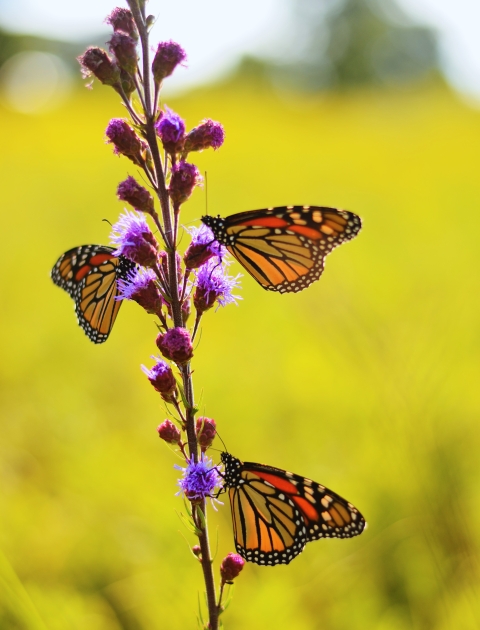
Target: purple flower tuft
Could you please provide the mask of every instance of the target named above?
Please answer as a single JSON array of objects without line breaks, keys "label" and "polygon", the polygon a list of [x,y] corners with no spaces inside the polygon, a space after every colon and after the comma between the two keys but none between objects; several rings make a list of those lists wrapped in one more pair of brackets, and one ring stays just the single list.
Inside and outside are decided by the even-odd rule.
[{"label": "purple flower tuft", "polygon": [[245,564],[245,560],[239,555],[235,553],[229,553],[223,560],[221,564],[220,571],[222,583],[229,583],[240,574]]},{"label": "purple flower tuft", "polygon": [[212,495],[223,487],[223,480],[218,470],[218,467],[213,465],[212,460],[207,457],[202,453],[200,460],[196,464],[192,456],[185,469],[175,464],[175,468],[183,471],[183,477],[177,481],[181,489],[177,494],[183,493],[187,499],[193,502],[200,502],[207,497],[211,497],[214,508],[213,500],[217,500]]},{"label": "purple flower tuft", "polygon": [[161,83],[163,79],[171,75],[178,64],[182,63],[186,58],[186,53],[180,45],[172,41],[167,42],[160,42],[158,45],[157,50],[152,63],[152,71],[156,85]]},{"label": "purple flower tuft", "polygon": [[141,367],[142,371],[146,374],[149,380],[157,392],[161,393],[163,398],[168,401],[171,401],[176,389],[176,382],[171,367],[159,357],[153,357],[157,362],[150,370],[143,365]]},{"label": "purple flower tuft", "polygon": [[121,154],[127,156],[136,164],[141,164],[142,160],[142,151],[145,150],[146,146],[127,122],[125,119],[112,119],[109,123],[106,130],[106,135],[108,139],[114,146],[114,151],[117,155]]},{"label": "purple flower tuft", "polygon": [[117,195],[120,200],[125,201],[134,207],[138,211],[144,212],[151,215],[154,211],[154,201],[152,196],[147,189],[142,186],[136,181],[134,177],[130,176],[118,185],[117,191]]},{"label": "purple flower tuft", "polygon": [[220,123],[206,118],[202,123],[190,131],[185,138],[184,148],[184,152],[187,153],[191,151],[200,151],[211,147],[217,149],[223,144],[225,136],[224,128]]},{"label": "purple flower tuft", "polygon": [[211,258],[215,256],[222,258],[226,255],[227,251],[225,247],[215,240],[212,230],[202,222],[200,228],[194,227],[187,229],[193,239],[185,252],[183,260],[187,269],[195,269],[200,267]]},{"label": "purple flower tuft", "polygon": [[133,212],[127,210],[112,227],[111,238],[112,243],[117,246],[115,253],[116,256],[123,256],[136,263],[145,267],[151,267],[156,264],[158,251],[158,244],[146,221],[145,217],[139,213]]},{"label": "purple flower tuft", "polygon": [[211,258],[197,272],[194,284],[195,288],[193,299],[197,312],[202,313],[212,307],[217,302],[222,307],[230,303],[236,303],[240,297],[232,294],[233,290],[240,286],[239,283],[240,274],[235,277],[227,275],[228,268],[230,261],[221,261],[217,258]]},{"label": "purple flower tuft", "polygon": [[181,438],[181,434],[179,430],[175,424],[171,420],[166,419],[162,424],[158,426],[157,430],[159,437],[168,443],[173,444],[179,444]]},{"label": "purple flower tuft", "polygon": [[163,304],[163,300],[158,290],[156,280],[157,278],[153,270],[141,268],[132,272],[128,275],[127,280],[119,279],[117,283],[119,293],[116,299],[121,300],[126,299],[135,301],[149,313],[158,315],[161,311]]},{"label": "purple flower tuft", "polygon": [[216,435],[216,425],[215,420],[207,417],[198,417],[196,423],[196,430],[197,440],[203,453],[211,446]]},{"label": "purple flower tuft", "polygon": [[77,58],[82,67],[82,74],[85,78],[94,76],[103,84],[113,86],[118,86],[120,81],[120,70],[109,56],[105,50],[97,47],[89,47],[84,54]]},{"label": "purple flower tuft", "polygon": [[121,32],[114,32],[109,42],[109,46],[110,50],[114,55],[119,66],[124,70],[131,75],[134,75],[137,69],[138,57],[136,45],[136,40],[131,36]]},{"label": "purple flower tuft", "polygon": [[157,134],[161,139],[164,149],[172,154],[177,152],[182,148],[185,129],[185,124],[179,115],[167,107],[165,107],[165,113],[162,113],[160,118],[155,126]]},{"label": "purple flower tuft", "polygon": [[121,31],[136,40],[138,40],[139,36],[137,28],[131,11],[127,9],[116,7],[104,21],[112,26],[115,32]]},{"label": "purple flower tuft", "polygon": [[160,333],[157,337],[156,342],[157,346],[162,353],[164,357],[175,362],[180,365],[187,363],[193,356],[193,347],[189,333],[187,329],[180,327],[170,328],[166,333]]},{"label": "purple flower tuft", "polygon": [[169,193],[174,205],[179,205],[185,202],[191,195],[195,186],[200,185],[203,179],[199,171],[195,165],[182,161],[172,167],[172,174],[169,187]]}]

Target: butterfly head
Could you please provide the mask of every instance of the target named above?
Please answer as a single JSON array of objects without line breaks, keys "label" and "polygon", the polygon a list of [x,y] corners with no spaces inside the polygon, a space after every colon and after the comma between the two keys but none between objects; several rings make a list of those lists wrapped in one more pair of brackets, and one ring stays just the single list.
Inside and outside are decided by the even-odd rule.
[{"label": "butterfly head", "polygon": [[207,215],[201,217],[201,221],[211,229],[213,233],[216,240],[223,243],[225,236],[225,220],[219,216],[215,217]]},{"label": "butterfly head", "polygon": [[225,468],[225,482],[227,486],[235,486],[238,477],[242,466],[242,462],[227,452],[221,452],[221,460]]}]

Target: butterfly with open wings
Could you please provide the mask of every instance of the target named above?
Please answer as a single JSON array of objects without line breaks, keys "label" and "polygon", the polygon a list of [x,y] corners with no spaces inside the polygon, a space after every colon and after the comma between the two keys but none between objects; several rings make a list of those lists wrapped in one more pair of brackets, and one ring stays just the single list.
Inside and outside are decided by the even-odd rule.
[{"label": "butterfly with open wings", "polygon": [[355,237],[361,229],[361,219],[355,214],[348,211],[318,206],[285,206],[244,212],[224,217],[203,216],[201,220],[212,230],[215,240],[224,245],[227,249],[256,281],[265,289],[282,293],[302,291],[320,277],[323,271],[325,258],[335,247]]},{"label": "butterfly with open wings", "polygon": [[361,534],[366,525],[365,519],[353,505],[329,489],[307,478],[267,465],[249,462],[243,462],[224,451],[220,456],[225,468],[224,479],[230,501],[236,550],[245,560],[262,565],[287,564],[301,553],[307,543],[322,538],[349,538]]}]

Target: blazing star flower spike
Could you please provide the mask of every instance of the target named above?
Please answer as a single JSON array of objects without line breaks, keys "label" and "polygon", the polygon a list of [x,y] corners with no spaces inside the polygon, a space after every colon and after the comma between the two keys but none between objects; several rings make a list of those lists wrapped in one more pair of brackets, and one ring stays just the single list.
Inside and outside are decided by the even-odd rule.
[{"label": "blazing star flower spike", "polygon": [[223,307],[230,303],[236,304],[241,297],[233,294],[232,291],[240,286],[239,281],[240,275],[234,276],[229,276],[227,272],[230,262],[225,260],[221,262],[218,258],[211,258],[198,270],[194,284],[195,288],[193,299],[195,307],[198,313],[202,313],[207,310],[213,307],[216,302]]},{"label": "blazing star flower spike", "polygon": [[157,242],[146,221],[144,215],[135,212],[125,211],[117,222],[112,226],[111,241],[117,248],[115,252],[115,256],[123,256],[136,263],[145,267],[152,267],[157,263],[158,246]]},{"label": "blazing star flower spike", "polygon": [[144,308],[148,313],[157,315],[161,312],[163,304],[163,300],[158,290],[156,282],[157,278],[153,270],[140,268],[129,273],[126,280],[118,279],[117,284],[119,293],[116,299],[121,300],[125,299],[134,301]]},{"label": "blazing star flower spike", "polygon": [[185,131],[185,124],[179,115],[167,107],[165,107],[165,112],[161,112],[161,116],[155,126],[156,131],[162,142],[164,149],[168,152],[172,154],[179,152],[182,148]]},{"label": "blazing star flower spike", "polygon": [[209,497],[212,501],[212,505],[215,509],[214,501],[220,503],[214,496],[223,486],[223,480],[218,469],[219,467],[214,465],[211,459],[207,457],[202,453],[201,457],[196,464],[192,456],[185,468],[175,465],[175,468],[182,471],[182,478],[177,481],[181,489],[177,494],[184,494],[185,497],[192,502],[200,502]]},{"label": "blazing star flower spike", "polygon": [[222,258],[227,254],[226,248],[216,241],[212,231],[209,227],[202,223],[200,227],[192,227],[186,231],[190,233],[192,240],[185,253],[183,259],[187,269],[196,269],[200,267],[211,258],[215,256]]},{"label": "blazing star flower spike", "polygon": [[176,382],[171,367],[159,357],[152,357],[158,362],[150,369],[143,365],[140,367],[145,374],[156,391],[165,395],[172,395],[176,390]]},{"label": "blazing star flower spike", "polygon": [[172,41],[159,43],[152,64],[152,71],[156,85],[160,84],[165,78],[171,75],[177,66],[186,60],[186,53],[180,45]]}]

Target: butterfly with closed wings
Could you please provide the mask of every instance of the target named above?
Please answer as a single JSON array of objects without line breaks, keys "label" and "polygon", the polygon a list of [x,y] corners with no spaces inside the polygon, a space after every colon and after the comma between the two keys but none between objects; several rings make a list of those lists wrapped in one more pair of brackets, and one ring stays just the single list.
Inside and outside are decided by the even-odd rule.
[{"label": "butterfly with closed wings", "polygon": [[201,220],[213,231],[215,240],[224,245],[227,249],[256,281],[265,289],[282,293],[302,291],[320,277],[323,271],[325,258],[335,247],[355,237],[361,229],[361,219],[355,214],[348,211],[318,206],[284,206],[238,213],[225,218],[208,216],[203,216]]},{"label": "butterfly with closed wings", "polygon": [[224,451],[220,456],[225,468],[224,481],[229,494],[236,550],[245,560],[262,565],[287,564],[301,553],[307,543],[322,538],[349,538],[361,534],[366,525],[365,519],[352,504],[327,488],[307,478],[271,466],[249,462],[243,462]]},{"label": "butterfly with closed wings", "polygon": [[52,269],[51,276],[54,283],[65,291],[73,298],[78,322],[90,340],[96,344],[105,342],[111,331],[121,305],[121,301],[116,299],[119,294],[117,281],[121,279],[126,280],[128,275],[136,266],[133,262],[122,256],[114,256],[115,248],[101,245],[84,245],[71,249],[63,254]]}]

